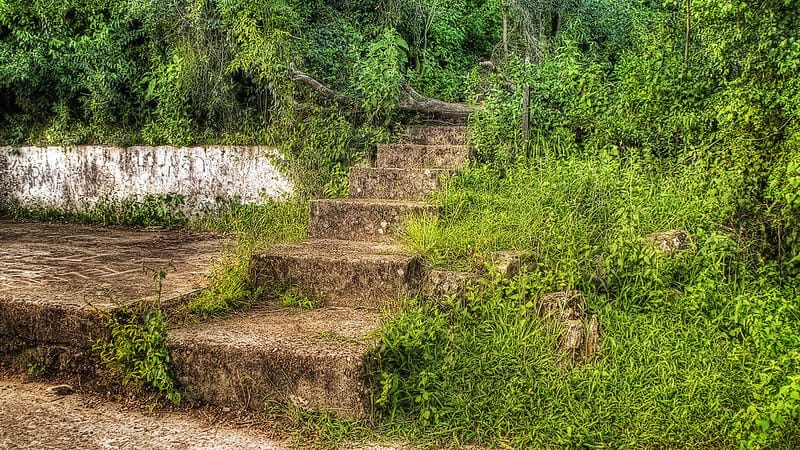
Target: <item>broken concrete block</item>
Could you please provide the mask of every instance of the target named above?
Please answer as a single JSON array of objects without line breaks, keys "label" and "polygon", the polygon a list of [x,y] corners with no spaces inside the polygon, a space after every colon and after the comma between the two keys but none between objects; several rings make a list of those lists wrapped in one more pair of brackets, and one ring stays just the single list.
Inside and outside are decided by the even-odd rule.
[{"label": "broken concrete block", "polygon": [[647,242],[653,245],[666,255],[670,256],[674,255],[678,251],[687,249],[689,246],[689,236],[687,232],[682,230],[668,230],[647,235],[645,238]]}]

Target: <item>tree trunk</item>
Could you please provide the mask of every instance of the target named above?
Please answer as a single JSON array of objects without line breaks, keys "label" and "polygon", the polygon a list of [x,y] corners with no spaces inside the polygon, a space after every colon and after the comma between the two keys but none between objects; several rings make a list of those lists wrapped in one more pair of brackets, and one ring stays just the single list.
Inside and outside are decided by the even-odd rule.
[{"label": "tree trunk", "polygon": [[[454,103],[446,102],[421,95],[406,82],[400,85],[403,95],[397,106],[400,111],[431,114],[458,119],[466,119],[475,108],[465,103]],[[348,97],[329,88],[307,74],[297,69],[291,64],[292,79],[302,82],[323,96],[342,105],[354,105],[354,101]]]}]

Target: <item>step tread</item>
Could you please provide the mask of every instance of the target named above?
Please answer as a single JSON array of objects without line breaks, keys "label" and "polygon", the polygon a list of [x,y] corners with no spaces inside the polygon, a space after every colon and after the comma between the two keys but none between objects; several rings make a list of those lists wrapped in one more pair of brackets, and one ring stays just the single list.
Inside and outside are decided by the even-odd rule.
[{"label": "step tread", "polygon": [[469,146],[461,145],[432,145],[401,143],[394,144],[378,144],[376,166],[383,168],[421,168],[456,169],[465,165],[470,160],[471,150]]},{"label": "step tread", "polygon": [[378,327],[379,311],[374,308],[322,307],[310,310],[284,307],[270,304],[262,304],[247,312],[237,314],[224,319],[206,322],[168,331],[169,340],[173,343],[188,342],[243,350],[264,349],[271,352],[286,351],[297,354],[313,356],[350,356],[359,355],[371,347],[375,340],[369,334]]},{"label": "step tread", "polygon": [[401,136],[403,140],[427,144],[444,142],[447,143],[457,143],[462,144],[466,141],[467,127],[463,125],[409,125],[403,132]]},{"label": "step tread", "polygon": [[357,166],[350,169],[352,171],[358,171],[378,173],[387,173],[406,174],[410,175],[421,174],[427,175],[432,174],[444,174],[453,173],[453,169],[445,168],[427,168],[423,167],[415,168],[381,167]]},{"label": "step tread", "polygon": [[415,215],[435,216],[440,208],[436,205],[420,201],[376,199],[346,198],[348,199],[335,199],[315,200],[311,202],[308,235],[315,238],[343,239],[361,241],[369,241],[374,240],[384,242],[390,241],[397,233],[402,231],[403,224],[410,216]]},{"label": "step tread", "polygon": [[470,146],[463,144],[422,144],[406,142],[399,142],[397,143],[389,143],[377,144],[378,149],[383,148],[414,148],[435,150],[440,149],[451,149],[449,148],[468,150]]},{"label": "step tread", "polygon": [[287,289],[297,295],[316,298],[326,306],[365,307],[377,307],[402,295],[416,292],[421,278],[422,265],[419,257],[410,254],[405,248],[398,245],[373,241],[352,241],[333,239],[310,239],[301,243],[279,245],[253,255],[251,262],[251,276],[257,285],[264,287],[269,292],[280,292]]},{"label": "step tread", "polygon": [[327,204],[345,204],[360,207],[377,207],[396,208],[400,207],[419,208],[425,208],[438,207],[435,205],[425,201],[409,200],[383,199],[342,198],[337,198],[333,199],[320,199],[312,200],[312,203]]}]

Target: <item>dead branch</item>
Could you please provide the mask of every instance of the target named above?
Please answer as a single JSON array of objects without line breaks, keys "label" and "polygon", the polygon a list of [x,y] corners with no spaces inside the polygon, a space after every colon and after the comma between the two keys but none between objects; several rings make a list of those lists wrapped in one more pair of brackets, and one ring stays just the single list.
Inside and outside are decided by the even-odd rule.
[{"label": "dead branch", "polygon": [[325,97],[343,105],[347,105],[351,103],[349,98],[327,87],[317,80],[305,73],[297,69],[293,63],[290,64],[290,69],[292,73],[292,80],[302,82]]},{"label": "dead branch", "polygon": [[450,103],[424,96],[415,91],[407,82],[403,82],[401,86],[404,96],[398,105],[399,109],[410,112],[417,112],[457,118],[466,118],[476,108],[464,103]]},{"label": "dead branch", "polygon": [[[408,112],[432,114],[442,116],[456,118],[465,118],[476,108],[464,103],[454,103],[446,102],[421,95],[406,82],[402,82],[401,88],[403,95],[398,104],[398,109]],[[292,73],[292,80],[299,81],[305,84],[324,97],[343,105],[351,105],[354,103],[352,99],[329,88],[319,81],[307,74],[297,69],[294,64],[290,64],[290,69]]]}]

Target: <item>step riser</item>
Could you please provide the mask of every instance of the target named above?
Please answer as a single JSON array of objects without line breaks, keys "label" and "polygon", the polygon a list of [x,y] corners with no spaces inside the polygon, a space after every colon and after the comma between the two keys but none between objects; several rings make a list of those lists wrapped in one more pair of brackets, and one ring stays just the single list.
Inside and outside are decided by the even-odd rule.
[{"label": "step riser", "polygon": [[12,336],[17,339],[34,343],[57,344],[81,348],[91,348],[92,341],[105,337],[108,333],[98,314],[87,307],[79,307],[68,305],[45,305],[21,301],[19,302],[0,302],[0,336]]},{"label": "step riser", "polygon": [[0,302],[0,365],[25,370],[31,367],[45,368],[52,372],[59,372],[89,374],[95,372],[98,367],[98,362],[91,345],[98,340],[107,339],[109,334],[98,314],[87,307],[80,307],[69,305],[46,305],[22,301],[16,302]]},{"label": "step riser", "polygon": [[171,364],[187,398],[205,401],[218,406],[259,411],[289,408],[330,411],[338,417],[349,419],[369,418],[371,411],[370,393],[371,388],[366,369],[376,342],[372,334],[378,325],[379,313],[375,309],[322,308],[300,311],[261,304],[250,311],[230,318],[197,324],[168,331],[167,343],[170,350]]},{"label": "step riser", "polygon": [[364,198],[420,201],[426,199],[431,193],[440,189],[442,184],[442,178],[452,172],[441,169],[381,169],[360,167],[351,169],[349,177],[349,192],[351,198]]},{"label": "step riser", "polygon": [[464,146],[446,146],[406,144],[380,144],[378,148],[376,166],[380,168],[400,168],[413,169],[417,168],[428,169],[456,169],[464,166],[470,158],[469,148]]},{"label": "step riser", "polygon": [[344,368],[340,359],[330,355],[307,356],[299,357],[291,352],[291,348],[248,348],[245,354],[229,353],[238,350],[216,345],[188,345],[171,341],[170,350],[172,366],[186,395],[216,405],[230,408],[260,411],[282,405],[304,410],[326,410],[341,418],[352,419],[363,419],[370,416],[370,387],[366,380],[366,372],[363,361],[352,361]]},{"label": "step riser", "polygon": [[311,202],[309,230],[308,235],[313,238],[334,239],[361,241],[388,242],[401,231],[406,220],[412,215],[416,215],[432,217],[438,213],[438,207],[434,205],[417,204],[413,206],[403,205],[397,205],[390,203],[361,204],[339,200],[316,200]]},{"label": "step riser", "polygon": [[406,129],[403,137],[405,141],[417,144],[428,145],[465,145],[466,141],[466,127],[460,126],[426,126],[411,126]]},{"label": "step riser", "polygon": [[356,260],[278,254],[259,254],[254,256],[251,265],[251,272],[256,284],[264,288],[267,292],[289,290],[295,295],[321,300],[325,306],[378,307],[387,301],[396,299],[404,295],[412,295],[418,291],[422,274],[422,265],[420,260],[412,257],[387,255],[382,257],[377,256],[368,259]]}]

